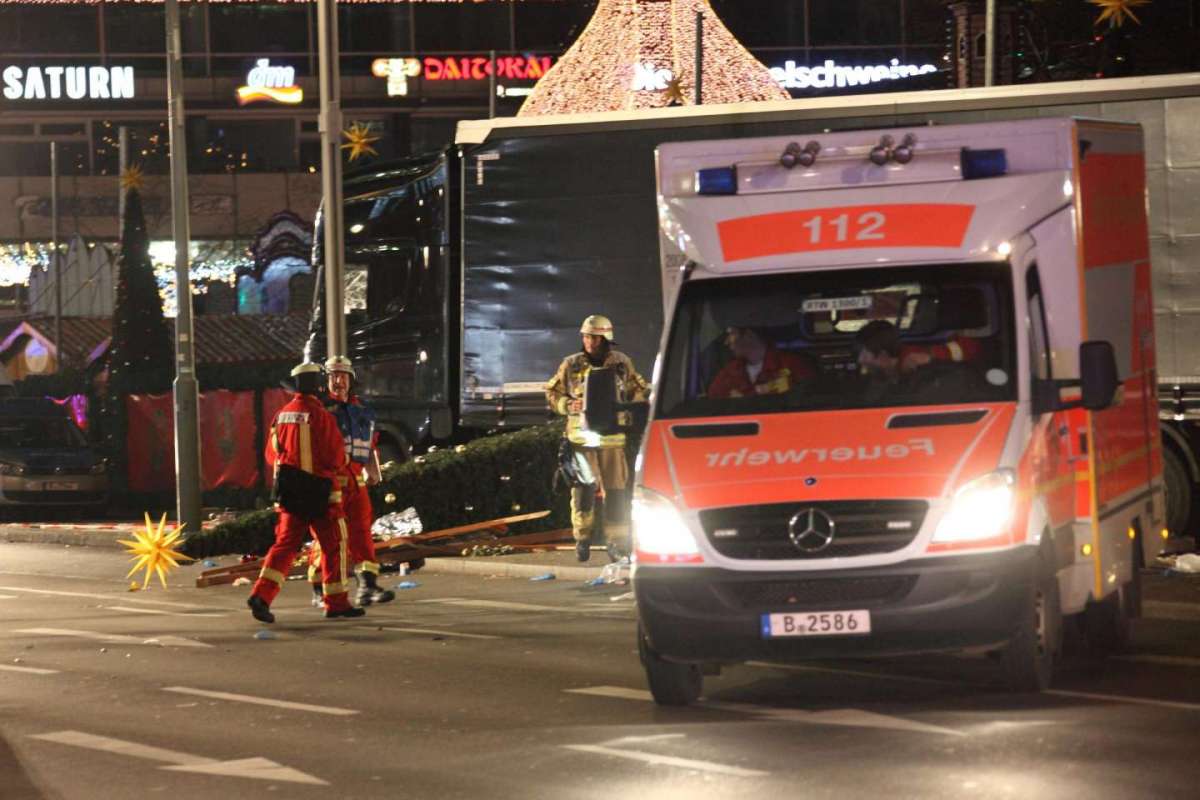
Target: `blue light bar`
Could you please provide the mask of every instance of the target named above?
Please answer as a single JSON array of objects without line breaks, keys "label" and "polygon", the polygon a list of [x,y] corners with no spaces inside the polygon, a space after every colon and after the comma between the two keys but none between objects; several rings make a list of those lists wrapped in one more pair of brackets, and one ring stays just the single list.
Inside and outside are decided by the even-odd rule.
[{"label": "blue light bar", "polygon": [[725,167],[700,169],[696,173],[695,190],[698,195],[737,195],[737,171],[735,166]]},{"label": "blue light bar", "polygon": [[1002,176],[1007,173],[1007,164],[1006,153],[1004,149],[977,149],[963,148],[961,152],[961,160],[962,176],[964,180],[971,180]]}]

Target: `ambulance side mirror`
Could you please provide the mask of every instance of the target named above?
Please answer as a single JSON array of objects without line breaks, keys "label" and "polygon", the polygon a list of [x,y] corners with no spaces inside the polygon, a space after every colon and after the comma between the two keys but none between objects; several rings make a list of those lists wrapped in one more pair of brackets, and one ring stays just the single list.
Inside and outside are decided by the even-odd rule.
[{"label": "ambulance side mirror", "polygon": [[1086,410],[1097,411],[1110,408],[1120,384],[1114,351],[1110,341],[1084,341],[1080,347],[1081,404]]},{"label": "ambulance side mirror", "polygon": [[583,416],[587,429],[601,435],[618,433],[616,375],[612,368],[592,368],[585,379]]}]

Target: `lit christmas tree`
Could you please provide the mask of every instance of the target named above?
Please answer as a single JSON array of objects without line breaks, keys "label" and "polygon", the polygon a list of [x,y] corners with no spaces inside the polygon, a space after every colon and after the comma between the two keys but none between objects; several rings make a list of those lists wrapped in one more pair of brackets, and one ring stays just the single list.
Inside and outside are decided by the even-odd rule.
[{"label": "lit christmas tree", "polygon": [[704,104],[790,99],[790,95],[772,78],[767,68],[755,59],[722,23],[707,0],[599,0],[594,16],[571,48],[539,83],[521,108],[519,116],[644,109],[694,103],[695,78],[696,12],[703,13],[703,40],[702,100]]},{"label": "lit christmas tree", "polygon": [[155,377],[170,373],[173,349],[149,253],[145,218],[140,197],[141,174],[135,166],[122,177],[122,185],[126,190],[126,211],[120,246],[112,339],[109,351],[109,386],[118,395],[137,390]]}]

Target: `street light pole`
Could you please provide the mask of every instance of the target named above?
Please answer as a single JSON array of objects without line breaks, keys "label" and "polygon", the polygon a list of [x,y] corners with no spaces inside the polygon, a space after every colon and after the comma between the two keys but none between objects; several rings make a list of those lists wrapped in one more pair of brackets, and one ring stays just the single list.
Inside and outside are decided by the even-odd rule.
[{"label": "street light pole", "polygon": [[174,401],[177,498],[177,522],[191,533],[199,533],[201,526],[200,460],[198,414],[198,385],[195,375],[192,310],[189,262],[190,228],[187,177],[187,158],[178,0],[165,0],[165,11],[168,69],[168,107],[173,236],[174,240],[177,313],[175,324],[175,362]]},{"label": "street light pole", "polygon": [[342,172],[340,145],[342,118],[340,106],[340,73],[338,59],[337,0],[318,0],[318,41],[320,108],[318,124],[322,151],[322,211],[324,234],[323,243],[326,334],[326,356],[346,355],[346,339],[343,294],[343,272],[344,250]]},{"label": "street light pole", "polygon": [[984,86],[992,86],[994,82],[995,44],[995,27],[996,5],[995,0],[986,0],[985,9],[985,49]]},{"label": "street light pole", "polygon": [[61,268],[59,256],[58,211],[58,172],[57,143],[51,140],[50,145],[51,187],[51,260],[55,289],[55,322],[54,326],[55,372],[61,374],[64,360],[62,348],[62,301]]}]

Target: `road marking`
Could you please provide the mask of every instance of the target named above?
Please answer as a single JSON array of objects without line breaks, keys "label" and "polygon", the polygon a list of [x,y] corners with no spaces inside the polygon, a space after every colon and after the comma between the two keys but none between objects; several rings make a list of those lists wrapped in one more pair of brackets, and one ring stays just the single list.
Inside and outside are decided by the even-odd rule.
[{"label": "road marking", "polygon": [[410,633],[436,635],[439,636],[475,639],[488,640],[496,640],[504,637],[493,635],[474,634],[461,632],[439,630],[413,627],[404,627],[376,626],[372,629],[381,630]]},{"label": "road marking", "polygon": [[[108,594],[37,589],[12,586],[0,586],[0,590],[32,593],[46,595],[88,598],[115,601],[119,595],[115,593]],[[122,601],[140,604],[153,605],[192,610],[205,611],[225,611],[225,609],[169,601],[149,600],[131,597],[121,597]]]},{"label": "road marking", "polygon": [[153,761],[164,762],[169,765],[160,769],[273,781],[284,781],[315,785],[329,785],[327,782],[261,757],[256,757],[224,761],[113,738],[69,730],[31,736],[30,738]]},{"label": "road marking", "polygon": [[[955,736],[966,736],[963,732],[943,727],[857,709],[834,709],[819,711],[810,711],[799,709],[765,707],[742,703],[711,701],[701,699],[696,705],[701,708],[749,715],[767,721],[900,730]],[[652,695],[646,691],[614,686],[596,686],[563,690],[568,693],[641,701],[652,701]]]},{"label": "road marking", "polygon": [[713,762],[682,758],[630,750],[625,750],[595,745],[562,745],[566,749],[640,761],[649,764],[671,766],[738,777],[762,777],[771,774],[764,771],[744,768]]},{"label": "road marking", "polygon": [[163,691],[238,702],[340,716],[357,715],[359,711],[351,709],[323,706],[238,694],[197,689],[179,686],[163,687]]},{"label": "road marking", "polygon": [[1200,711],[1200,704],[1196,704],[1127,696],[1090,693],[1059,690],[1046,690],[1045,694],[1068,697],[1095,700],[1105,702],[1134,704],[1193,711]]},{"label": "road marking", "polygon": [[812,672],[819,672],[907,682],[940,685],[966,686],[971,685],[964,682],[902,675],[894,675],[875,672],[792,664],[780,664],[767,662],[751,661],[745,665],[760,668],[769,668],[787,671]]},{"label": "road marking", "polygon": [[225,613],[218,613],[198,612],[190,613],[159,610],[161,609],[138,608],[123,606],[103,606],[107,610],[111,610],[132,613],[155,615],[163,615],[190,618],[222,618],[229,615]]},{"label": "road marking", "polygon": [[642,701],[653,701],[651,693],[647,691],[614,686],[596,686],[591,687],[563,690],[568,693]]},{"label": "road marking", "polygon": [[58,674],[59,670],[40,668],[5,665],[0,665],[0,670],[33,674]]},{"label": "road marking", "polygon": [[1145,654],[1137,654],[1133,655],[1118,655],[1109,657],[1119,660],[1148,663],[1172,666],[1182,666],[1196,668],[1200,668],[1200,658],[1189,657]]},{"label": "road marking", "polygon": [[1145,600],[1142,604],[1144,617],[1158,619],[1166,619],[1184,621],[1200,621],[1200,604],[1193,603]]},{"label": "road marking", "polygon": [[4,600],[17,599],[17,596],[13,595],[0,595],[0,600]]},{"label": "road marking", "polygon": [[210,644],[184,638],[171,636],[134,636],[68,629],[48,628],[15,629],[14,633],[80,638],[94,640],[112,644],[153,645],[210,648]]}]

